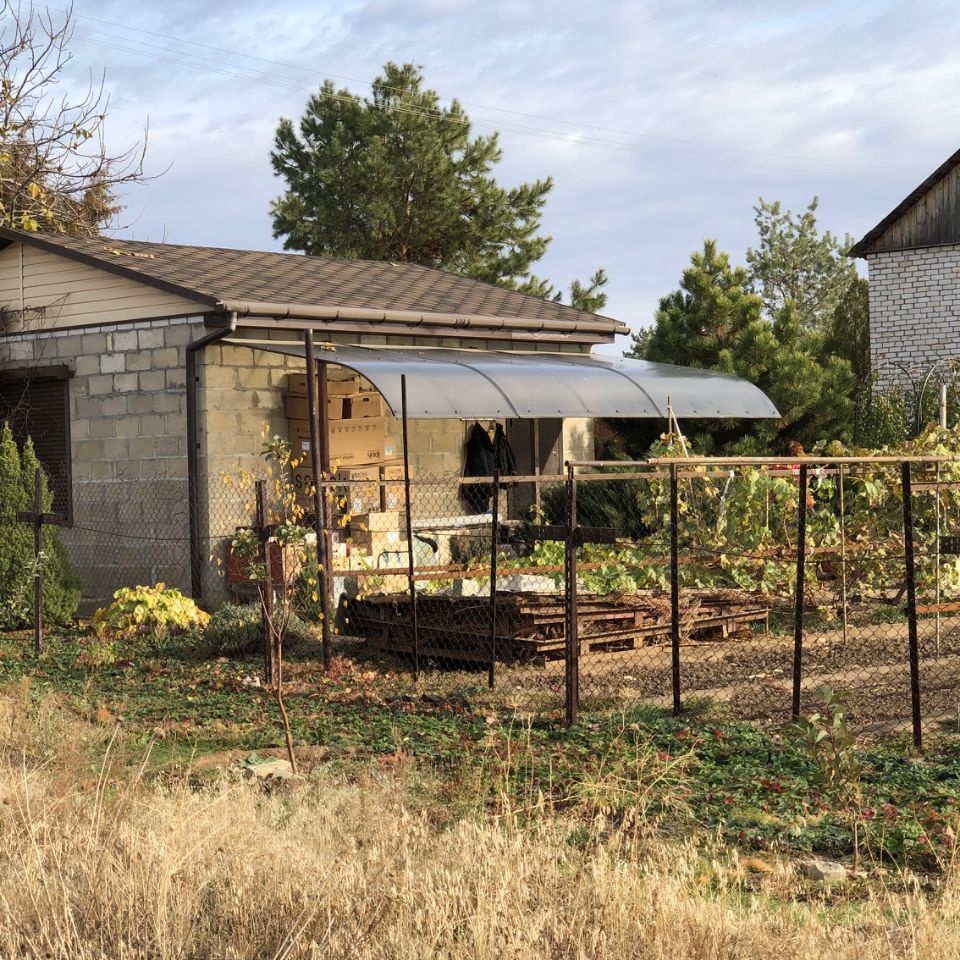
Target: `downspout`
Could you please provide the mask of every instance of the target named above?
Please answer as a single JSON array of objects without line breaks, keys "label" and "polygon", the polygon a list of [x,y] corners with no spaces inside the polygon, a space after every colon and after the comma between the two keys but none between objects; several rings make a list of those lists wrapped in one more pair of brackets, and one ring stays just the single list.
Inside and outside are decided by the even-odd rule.
[{"label": "downspout", "polygon": [[235,332],[237,327],[237,313],[229,312],[226,326],[189,343],[186,348],[185,378],[187,399],[186,420],[190,554],[191,596],[199,601],[202,591],[202,562],[199,490],[199,453],[197,391],[197,356],[209,345],[225,338]]}]

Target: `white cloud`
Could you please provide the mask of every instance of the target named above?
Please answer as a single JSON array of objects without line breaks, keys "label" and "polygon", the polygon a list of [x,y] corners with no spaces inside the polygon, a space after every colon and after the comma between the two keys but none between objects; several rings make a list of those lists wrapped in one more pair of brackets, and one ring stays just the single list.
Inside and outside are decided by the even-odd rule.
[{"label": "white cloud", "polygon": [[[429,85],[465,103],[481,131],[501,126],[505,158],[499,176],[507,184],[551,174],[556,182],[544,226],[556,238],[538,271],[564,285],[603,264],[611,275],[609,312],[638,327],[648,321],[659,297],[674,286],[691,250],[712,235],[738,259],[753,240],[751,206],[760,194],[798,208],[818,193],[823,224],[840,233],[865,231],[958,146],[951,131],[958,129],[958,26],[951,5],[930,0],[835,3],[817,0],[781,5],[753,0],[719,3],[641,2],[555,3],[449,0],[374,0],[350,3],[252,0],[239,5],[172,0],[162,5],[77,0],[76,74],[106,67],[113,100],[109,132],[116,147],[135,139],[147,114],[151,121],[151,164],[156,171],[173,162],[171,172],[129,198],[132,209],[144,209],[134,229],[136,236],[259,248],[279,246],[270,236],[268,202],[279,191],[267,159],[278,116],[299,117],[308,94],[327,74],[356,79],[336,81],[361,93],[386,58],[423,63]],[[207,45],[176,44],[169,36]]]}]

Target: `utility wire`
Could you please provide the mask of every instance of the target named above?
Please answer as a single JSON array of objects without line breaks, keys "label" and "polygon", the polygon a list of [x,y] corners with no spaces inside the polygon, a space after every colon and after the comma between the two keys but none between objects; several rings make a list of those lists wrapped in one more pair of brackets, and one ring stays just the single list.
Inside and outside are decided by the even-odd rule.
[{"label": "utility wire", "polygon": [[[849,161],[788,154],[659,135],[597,125],[564,118],[552,117],[466,101],[457,101],[468,107],[554,124],[559,124],[627,137],[712,151],[720,150],[773,160],[807,164],[814,163],[850,169],[867,169],[864,165]],[[84,34],[78,34],[79,40],[183,66],[191,66],[229,77],[291,89],[314,89],[313,84],[287,77],[288,83],[273,81],[266,77],[223,70],[220,61],[190,53],[90,28],[95,33],[108,38],[114,42],[98,41]],[[225,55],[235,59],[246,60],[317,76],[312,68],[256,56],[159,32],[131,26],[102,18],[73,12],[78,18],[133,33],[137,33]],[[523,133],[566,142],[592,144],[622,149],[633,149],[641,145],[614,140],[585,136],[577,132],[568,133],[518,124],[509,124],[509,128]],[[417,115],[439,117],[441,112],[392,105],[392,109]],[[336,74],[322,75],[352,83],[366,84],[359,79]],[[160,51],[159,55],[148,50],[121,46],[117,40]],[[493,119],[473,117],[475,123],[494,124]],[[187,56],[201,62],[195,64],[170,55]],[[469,125],[469,118],[449,118]],[[343,95],[333,94],[334,99],[347,100]],[[361,99],[350,97],[354,103]]]}]

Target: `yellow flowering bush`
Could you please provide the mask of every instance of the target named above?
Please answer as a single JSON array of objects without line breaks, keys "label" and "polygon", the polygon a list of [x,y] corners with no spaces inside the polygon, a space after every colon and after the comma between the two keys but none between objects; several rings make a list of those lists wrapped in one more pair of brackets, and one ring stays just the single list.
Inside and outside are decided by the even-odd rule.
[{"label": "yellow flowering bush", "polygon": [[122,588],[114,593],[114,602],[107,607],[98,609],[93,616],[92,623],[96,635],[101,638],[123,638],[130,639],[142,634],[164,637],[171,634],[205,629],[211,617],[198,607],[193,600],[174,588],[167,588],[162,582],[152,586],[138,586],[130,588]]}]

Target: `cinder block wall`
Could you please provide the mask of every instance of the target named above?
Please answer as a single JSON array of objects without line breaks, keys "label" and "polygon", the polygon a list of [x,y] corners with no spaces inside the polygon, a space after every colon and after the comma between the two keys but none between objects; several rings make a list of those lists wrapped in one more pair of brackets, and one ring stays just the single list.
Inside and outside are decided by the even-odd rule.
[{"label": "cinder block wall", "polygon": [[86,610],[104,603],[118,586],[162,582],[189,589],[187,508],[185,345],[203,329],[201,317],[76,330],[64,329],[0,340],[0,367],[41,369],[45,366],[65,365],[75,372],[69,383],[74,504],[74,526],[63,530],[63,538],[82,583]]},{"label": "cinder block wall", "polygon": [[869,297],[872,361],[878,373],[880,388],[903,385],[910,379],[924,376],[937,360],[960,355],[960,244],[952,244],[936,247],[872,254],[867,257],[869,272]]}]

